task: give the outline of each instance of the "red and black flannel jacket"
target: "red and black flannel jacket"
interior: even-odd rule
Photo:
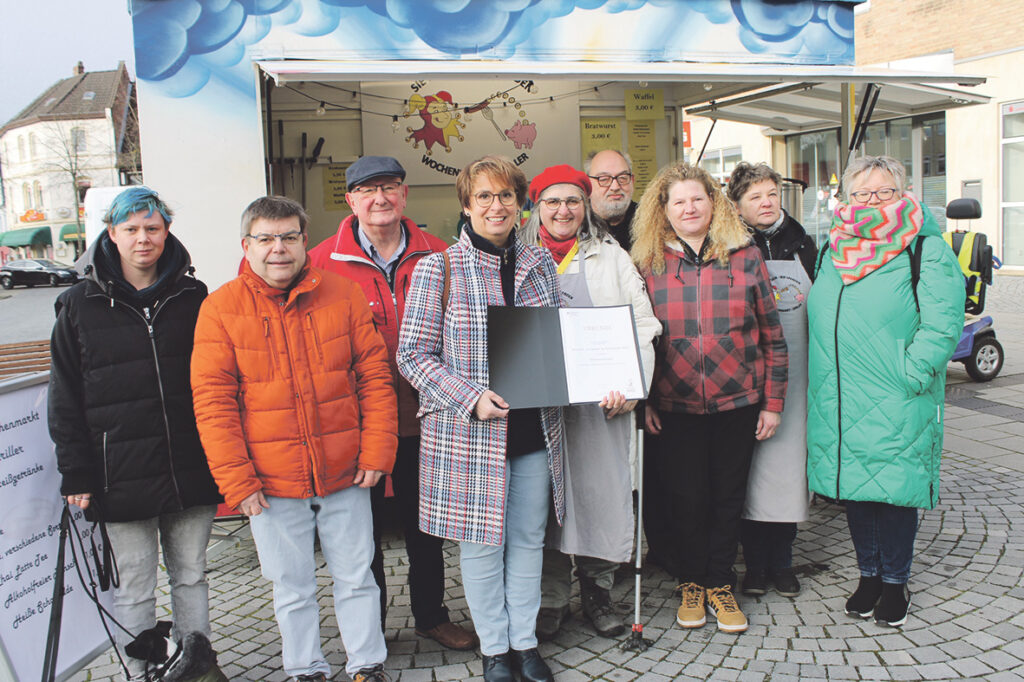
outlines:
[[[649,400],[656,409],[671,412],[710,414],[758,404],[766,411],[782,412],[787,381],[787,350],[767,269],[757,247],[752,245],[733,251],[725,267],[713,259],[698,264],[692,254],[665,247],[666,271],[660,275],[647,274],[645,278],[655,314],[663,324],[663,333],[657,346],[654,376]]]

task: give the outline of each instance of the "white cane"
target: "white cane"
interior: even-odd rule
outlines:
[[[638,477],[637,481],[638,497],[638,507],[636,519],[635,550],[634,619],[631,632],[627,639],[620,644],[620,648],[626,651],[642,652],[647,650],[654,642],[643,637],[643,625],[640,619],[642,560],[642,519],[644,504],[643,490],[644,470],[644,459],[643,454],[644,432],[642,428],[637,430],[637,443]]]

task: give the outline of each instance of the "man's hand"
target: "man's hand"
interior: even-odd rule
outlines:
[[[83,510],[87,509],[90,505],[91,497],[91,493],[83,493],[81,494],[69,495],[65,498],[68,504],[73,504],[79,507]]]
[[[645,408],[645,420],[646,430],[649,434],[656,435],[660,434],[661,428],[660,418],[656,409],[649,404],[647,404]]]
[[[483,392],[477,402],[474,408],[474,414],[481,421],[508,416],[509,406],[506,401],[494,392],[488,389]]]
[[[262,513],[262,509],[269,508],[269,505],[261,491],[257,491],[246,498],[238,505],[238,510],[247,517],[251,517],[256,516]]]
[[[355,484],[362,488],[371,488],[377,484],[377,483],[384,474],[382,471],[370,470],[366,470],[358,469],[353,480]]]
[[[761,410],[759,414],[755,436],[758,441],[767,440],[773,436],[781,422],[781,413]]]

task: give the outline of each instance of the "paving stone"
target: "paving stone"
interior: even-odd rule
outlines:
[[[997,681],[1024,679],[1024,437],[1024,422],[947,404],[946,440],[939,505],[923,514],[915,545],[914,570],[910,586],[914,594],[909,621],[902,629],[882,628],[871,622],[846,617],[844,604],[860,576],[842,508],[820,502],[812,503],[808,521],[799,525],[793,563],[801,572],[802,594],[790,600],[772,593],[756,599],[740,598],[751,625],[746,633],[734,635],[718,632],[713,621],[701,629],[685,630],[674,625],[679,599],[674,578],[655,566],[644,567],[642,601],[644,633],[654,644],[644,652],[621,651],[618,641],[596,637],[579,615],[578,585],[573,582],[573,615],[558,638],[539,647],[560,682],[601,679],[619,682],[675,680],[802,680],[937,680],[975,678]],[[262,578],[252,540],[244,536],[208,560],[213,641],[224,674],[237,681],[284,682],[270,583]],[[383,539],[389,604],[385,635],[390,655],[386,671],[400,682],[481,679],[482,669],[478,652],[453,652],[414,634],[408,586],[408,562],[400,536],[387,532]],[[974,397],[1006,407],[1024,408],[1024,366],[985,386],[969,383],[955,366],[950,372],[950,395]],[[330,576],[318,552],[316,581],[325,656],[341,681],[345,659],[333,610]],[[457,545],[444,542],[447,603],[454,622],[472,624],[459,576]],[[1024,278],[1020,278],[1012,316],[1000,316],[1007,359],[1024,358]],[[109,649],[69,679],[73,682],[116,682],[120,674]],[[628,581],[613,588],[612,598],[630,621],[633,583]],[[160,575],[157,599],[160,610],[170,609],[166,576]]]

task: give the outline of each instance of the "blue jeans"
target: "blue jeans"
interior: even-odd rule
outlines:
[[[541,599],[541,581],[544,539],[550,501],[550,477],[547,451],[538,451],[506,460],[506,497],[503,544],[498,546],[467,542],[460,543],[460,563],[465,595],[480,643],[481,654],[491,656],[502,654],[512,649],[526,650],[537,646],[535,627]]]
[[[139,521],[107,523],[107,531],[120,574],[120,583],[114,592],[114,614],[118,621],[133,634],[129,635],[115,627],[115,637],[132,677],[142,675],[146,665],[144,661],[126,656],[123,649],[137,634],[156,625],[156,597],[158,559],[158,538],[169,579],[173,625],[172,635],[176,640],[195,630],[210,637],[208,587],[205,573],[207,546],[216,510],[216,505],[204,505]]]
[[[352,676],[361,669],[384,663],[387,655],[385,641],[380,626],[379,592],[369,568],[374,550],[369,489],[353,486],[327,496],[302,499],[267,497],[269,508],[250,518],[251,529],[257,548],[263,576],[273,583],[274,609],[282,640],[282,661],[285,672],[293,677],[321,672],[330,677],[331,670],[322,653],[314,549],[314,534],[319,536],[322,551],[332,578],[336,620],[347,655],[346,671]]]
[[[909,579],[918,520],[917,509],[876,502],[864,502],[846,501],[846,512],[850,532],[856,553],[859,569],[863,577],[881,576],[884,583],[905,584]]]

